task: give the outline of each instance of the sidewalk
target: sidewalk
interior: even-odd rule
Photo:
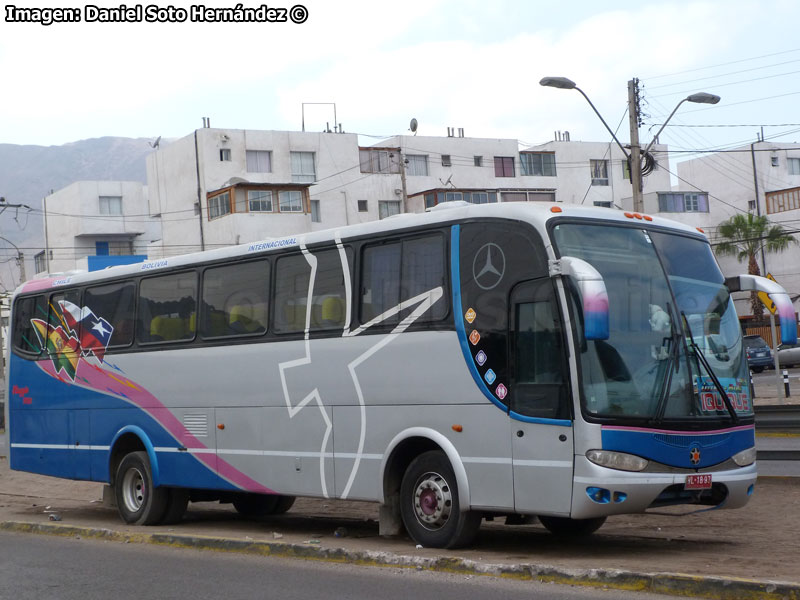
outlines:
[[[505,526],[501,519],[484,524],[476,544],[470,549],[454,551],[419,549],[407,538],[382,538],[378,536],[377,505],[363,502],[299,499],[288,515],[252,520],[241,519],[232,508],[213,503],[192,504],[183,522],[174,526],[130,527],[123,524],[114,510],[101,505],[102,484],[62,480],[9,470],[7,459],[0,459],[0,529],[83,537],[359,563],[452,571],[712,598],[800,598],[800,550],[796,530],[800,500],[800,480],[769,478],[760,481],[751,503],[744,510],[716,511],[679,517],[676,509],[666,509],[657,514],[615,516],[588,542],[557,539],[539,525]]]

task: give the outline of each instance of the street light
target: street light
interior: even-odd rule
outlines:
[[[643,212],[641,150],[639,145],[638,128],[639,117],[638,110],[638,104],[635,99],[635,91],[637,80],[628,81],[628,93],[631,143],[629,152],[622,145],[586,94],[570,79],[563,77],[545,77],[540,80],[540,85],[562,89],[575,89],[582,94],[616,142],[629,162],[630,167],[633,198],[633,209],[637,212]],[[701,92],[689,96],[680,101],[643,152],[647,154],[669,121],[683,102],[689,101],[694,103],[715,104],[720,101],[720,97],[709,93]]]
[[[643,152],[647,153],[654,144],[672,117],[677,111],[680,106],[685,102],[708,104],[716,104],[721,100],[720,96],[704,92],[700,92],[689,96],[680,101],[669,115],[651,141]]]
[[[539,82],[541,86],[557,88],[558,89],[574,89],[581,93],[609,132],[622,151],[626,158],[630,158],[630,154],[621,143],[589,98],[572,80],[564,77],[544,77]]]

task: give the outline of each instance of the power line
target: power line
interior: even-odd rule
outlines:
[[[800,48],[788,50],[752,57],[718,64],[695,68],[677,72],[648,77],[642,79],[658,79],[666,77],[705,70],[733,64],[738,64],[754,60],[787,54],[795,52],[800,52]]]

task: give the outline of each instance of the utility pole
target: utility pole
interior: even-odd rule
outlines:
[[[639,141],[639,110],[637,94],[638,83],[638,79],[634,78],[628,82],[628,106],[630,129],[630,170],[633,198],[633,208],[634,212],[644,212],[642,189],[642,175],[641,152]]]

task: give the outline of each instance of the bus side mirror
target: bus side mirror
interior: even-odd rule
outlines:
[[[797,325],[793,305],[786,290],[776,282],[763,277],[747,274],[743,274],[734,277],[726,278],[725,283],[730,292],[745,291],[752,291],[765,292],[775,304],[781,327],[781,341],[785,344],[797,344]]]
[[[609,315],[607,290],[602,276],[594,267],[584,260],[570,256],[564,256],[560,260],[550,261],[550,276],[567,276],[574,282],[579,293],[583,309],[584,325],[584,335],[587,340],[605,340],[609,338]]]

